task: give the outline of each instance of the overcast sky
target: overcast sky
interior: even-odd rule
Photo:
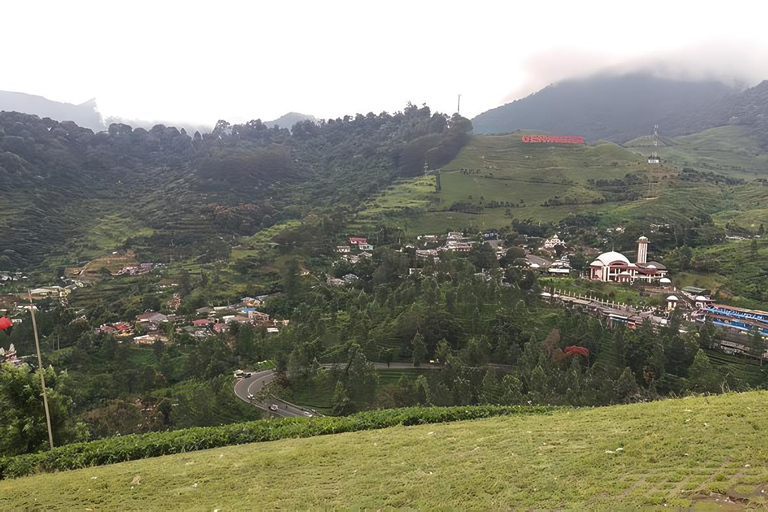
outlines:
[[[254,118],[273,119],[291,110],[326,118],[347,114],[401,110],[408,101],[428,104],[433,110],[454,113],[458,94],[462,93],[461,113],[468,117],[528,94],[553,81],[607,67],[631,67],[664,61],[655,67],[666,74],[742,79],[752,86],[768,74],[768,31],[764,27],[768,6],[760,2],[655,1],[633,2],[554,1],[550,0],[489,2],[419,1],[234,1],[180,2],[164,0],[119,2],[70,0],[46,2],[9,0],[0,6],[1,28],[0,90],[21,91],[75,104],[95,97],[103,115],[148,120],[169,120],[212,124],[218,119],[242,121]]]

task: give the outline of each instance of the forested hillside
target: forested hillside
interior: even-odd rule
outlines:
[[[188,133],[160,124],[148,130],[112,123],[108,131],[95,133],[74,123],[15,113],[0,112],[0,178],[8,192],[0,198],[4,235],[0,243],[0,269],[30,268],[43,262],[60,265],[75,264],[101,251],[113,249],[135,234],[130,243],[155,258],[179,258],[216,252],[221,235],[248,235],[286,218],[299,218],[312,209],[358,202],[399,176],[412,176],[423,172],[425,163],[434,167],[450,161],[466,141],[472,124],[464,118],[447,116],[409,105],[403,112],[361,115],[316,123],[308,120],[296,124],[292,130],[267,126],[259,120],[233,125],[221,120],[210,134]],[[114,236],[98,236],[93,233],[106,223]]]

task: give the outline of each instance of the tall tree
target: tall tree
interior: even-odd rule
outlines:
[[[415,366],[420,366],[423,361],[424,363],[427,353],[427,347],[423,337],[420,332],[417,332],[412,341],[412,361]]]

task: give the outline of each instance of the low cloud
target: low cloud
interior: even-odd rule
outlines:
[[[637,72],[649,73],[659,77],[685,81],[719,81],[738,88],[752,87],[768,77],[768,47],[750,42],[711,41],[677,50],[651,53],[643,56],[630,58],[601,53],[565,49],[561,51],[552,50],[532,56],[524,65],[525,78],[523,82],[508,93],[502,100],[506,103],[527,96],[551,84],[568,79],[588,78],[597,74],[609,74],[622,75]]]

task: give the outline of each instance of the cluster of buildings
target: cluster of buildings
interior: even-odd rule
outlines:
[[[709,320],[716,326],[745,333],[750,333],[756,331],[760,333],[762,337],[768,338],[768,312],[717,304],[713,301],[702,305],[695,316],[697,321],[701,323]]]
[[[68,296],[71,292],[80,287],[85,286],[82,284],[73,283],[65,286],[50,286],[31,289],[30,292],[34,299],[51,298],[63,298]]]
[[[543,300],[554,302],[572,309],[578,308],[599,318],[612,327],[622,323],[630,329],[636,329],[646,321],[658,326],[667,324],[667,320],[651,308],[641,308],[619,303],[606,301],[593,297],[569,293],[565,291],[554,290],[550,292],[542,292],[541,296]]]
[[[471,252],[476,242],[472,241],[470,237],[465,236],[460,232],[450,232],[445,235],[422,235],[416,238],[421,248],[407,244],[406,248],[415,249],[415,254],[417,258],[424,259],[433,259],[438,262],[440,252],[447,251],[465,253]]]
[[[336,247],[336,252],[342,254],[351,254],[353,249],[363,252],[369,252],[374,250],[374,246],[370,245],[367,238],[363,237],[349,237],[348,241],[350,245],[341,245]]]
[[[289,320],[280,320],[271,318],[269,314],[257,310],[256,308],[262,305],[267,296],[241,298],[241,303],[226,306],[204,307],[197,309],[193,319],[173,314],[168,315],[154,311],[148,311],[136,316],[135,322],[118,322],[110,324],[104,324],[96,330],[99,332],[112,334],[119,338],[131,339],[135,343],[141,345],[150,345],[159,340],[164,343],[168,342],[167,334],[168,330],[167,325],[172,324],[176,333],[186,333],[198,338],[202,338],[227,331],[231,323],[245,324],[265,328],[267,332],[274,333],[280,332],[278,327],[288,325]]]
[[[326,280],[326,284],[330,286],[342,286],[352,284],[359,280],[359,278],[356,274],[348,273],[340,278],[336,278],[332,276],[328,276]]]
[[[464,253],[471,252],[474,242],[471,241],[469,237],[464,236],[462,232],[449,232],[446,236],[443,245],[437,248],[438,251],[445,251],[462,252]]]
[[[117,273],[112,274],[118,276],[123,275],[127,275],[132,276],[146,274],[152,271],[157,265],[153,263],[141,263],[137,266],[126,266],[116,272]]]
[[[4,285],[16,281],[21,281],[28,280],[28,277],[21,272],[0,272],[0,285]]]
[[[345,253],[341,254],[340,260],[345,261],[351,264],[356,264],[363,260],[372,258],[372,253],[365,251],[363,251],[355,254]]]

